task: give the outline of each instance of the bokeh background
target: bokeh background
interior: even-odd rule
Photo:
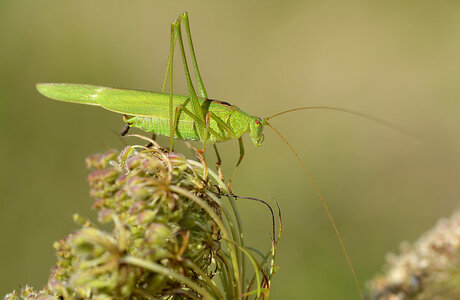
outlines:
[[[337,112],[306,111],[280,117],[272,122],[288,139],[306,162],[328,202],[345,240],[362,285],[380,270],[386,253],[397,250],[401,240],[413,241],[440,218],[449,215],[458,208],[460,164],[460,1],[273,1],[155,1],[84,0],[74,1],[50,0],[31,1],[1,0],[0,8],[0,295],[27,283],[39,288],[44,285],[55,258],[51,244],[76,228],[70,217],[76,212],[94,219],[86,181],[85,156],[112,148],[122,148],[125,141],[116,136],[122,126],[121,116],[99,109],[50,101],[38,94],[33,86],[38,82],[73,82],[159,91],[169,49],[169,24],[181,11],[189,11],[198,60],[210,97],[228,101],[261,118],[297,106],[324,105],[357,110],[389,121],[419,136],[419,140],[366,120]],[[258,197],[273,203],[278,201],[283,213],[284,231],[278,254],[279,271],[273,282],[272,299],[358,299],[356,289],[335,235],[308,179],[285,144],[267,127],[265,143],[257,149],[246,136],[246,156],[233,184],[234,193]],[[248,243],[263,250],[269,248],[270,220],[267,211],[258,204],[240,201]],[[238,156],[238,142],[232,141],[220,146],[225,172],[230,174]],[[175,91],[186,93],[182,70],[177,68]],[[189,153],[183,144],[178,148]]]

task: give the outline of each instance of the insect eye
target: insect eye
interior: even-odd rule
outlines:
[[[256,125],[260,125],[262,123],[258,120],[256,120],[255,123]]]

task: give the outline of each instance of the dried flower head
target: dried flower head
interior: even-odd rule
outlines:
[[[261,263],[253,264],[256,276],[250,281],[245,280],[246,272],[243,256],[249,256],[252,262],[257,262],[244,247],[239,221],[233,197],[228,197],[234,214],[233,218],[222,204],[220,197],[227,192],[226,187],[216,174],[207,169],[203,158],[197,153],[202,162],[188,160],[180,154],[167,152],[158,147],[128,146],[120,153],[114,150],[91,156],[86,161],[87,167],[94,169],[89,176],[90,194],[95,200],[93,206],[98,212],[98,220],[104,227],[94,224],[78,215],[74,215],[74,221],[82,227],[54,244],[58,260],[52,271],[47,285],[42,291],[36,291],[26,285],[19,296],[16,292],[7,295],[5,299],[195,299],[228,299],[238,297],[244,293],[252,293],[260,296],[267,295],[271,277],[276,269],[266,256]],[[225,285],[220,289],[214,281],[216,275]],[[112,230],[104,230],[108,225]]]
[[[371,291],[372,299],[389,299],[393,300],[414,299],[425,300],[432,299],[443,300],[460,299],[460,212],[456,212],[451,218],[440,220],[436,226],[426,233],[416,242],[411,247],[408,243],[404,243],[401,247],[401,253],[399,256],[392,254],[388,255],[384,274],[378,276],[369,283],[369,287]]]

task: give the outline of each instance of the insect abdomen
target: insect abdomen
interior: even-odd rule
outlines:
[[[137,117],[128,118],[128,122],[134,127],[139,128],[145,131],[160,135],[166,136],[170,136],[170,126],[169,119],[155,118],[145,117],[135,116]],[[175,138],[186,140],[199,140],[199,137],[194,127],[194,123],[189,121],[181,121],[178,125],[175,132]]]

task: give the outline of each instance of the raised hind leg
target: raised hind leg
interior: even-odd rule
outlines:
[[[181,15],[181,17],[184,22],[189,43],[190,54],[191,54],[193,66],[195,73],[196,80],[197,82],[199,95],[204,98],[208,98],[208,97],[199,69],[191,36],[191,32],[189,22],[188,14],[189,13],[185,12]]]

